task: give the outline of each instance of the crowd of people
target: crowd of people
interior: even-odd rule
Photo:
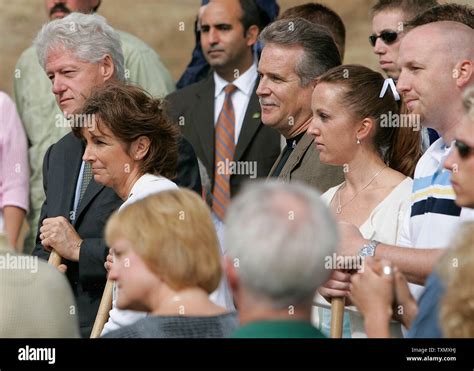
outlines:
[[[204,0],[196,19],[196,44],[191,61],[176,86],[157,53],[137,37],[115,29],[97,13],[101,0],[44,0],[49,19],[16,63],[21,76],[14,81],[15,101],[0,91],[0,293],[0,337],[84,337],[124,338],[243,338],[474,337],[474,291],[468,280],[474,270],[474,7],[452,3],[440,4],[435,0],[377,0],[371,10],[372,32],[367,24],[368,38],[384,75],[363,65],[343,64],[347,33],[342,19],[329,7],[313,2],[280,11],[276,0]],[[35,303],[34,312],[26,301]]]

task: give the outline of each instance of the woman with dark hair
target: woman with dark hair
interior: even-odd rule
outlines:
[[[137,87],[116,83],[108,83],[96,89],[86,101],[82,110],[81,123],[73,128],[75,133],[86,140],[87,145],[82,159],[90,164],[94,179],[98,183],[113,188],[118,195],[125,201],[122,208],[133,201],[160,190],[177,188],[176,184],[168,179],[175,177],[178,154],[178,145],[179,129],[170,121],[161,108],[161,101],[150,97],[146,92]]]
[[[177,189],[177,185],[169,179],[175,176],[177,166],[179,129],[167,117],[161,107],[161,101],[151,97],[143,90],[135,86],[112,82],[96,88],[85,102],[80,116],[81,122],[76,122],[73,128],[74,133],[85,140],[87,144],[83,157],[87,163],[81,174],[87,177],[88,165],[96,182],[113,189],[124,202],[119,210],[121,211],[129,205],[147,196],[163,191]],[[139,312],[123,311],[116,309],[116,290],[114,290],[113,308],[104,330],[109,331],[133,323],[147,314]],[[110,249],[108,260],[112,260],[113,249]]]
[[[351,223],[358,226],[365,238],[371,240],[370,246],[362,247],[360,256],[372,256],[379,241],[395,245],[405,212],[409,209],[412,184],[411,174],[417,159],[406,155],[409,151],[407,137],[412,137],[420,127],[412,127],[415,121],[401,119],[397,102],[391,89],[384,89],[387,84],[381,74],[362,66],[352,65],[343,65],[330,70],[319,78],[312,97],[313,120],[308,131],[315,139],[315,144],[320,152],[321,162],[338,166],[343,166],[345,179],[343,183],[330,189],[322,195],[338,221]],[[321,295],[328,298],[332,297],[345,296],[349,285],[350,275],[345,271],[334,271],[333,276],[336,281],[328,281],[319,291]],[[344,335],[348,337],[364,337],[365,333],[362,318],[353,306],[346,309]],[[323,324],[322,331],[327,331],[330,317],[329,311],[318,309],[319,322]],[[400,323],[393,322],[391,330],[393,336],[402,337]],[[318,296],[320,305],[328,306],[324,299]],[[340,288],[340,281],[346,281],[348,287]]]

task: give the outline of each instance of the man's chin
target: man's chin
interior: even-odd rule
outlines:
[[[60,104],[59,107],[65,116],[70,116],[75,114],[79,112],[80,110],[80,108],[78,108],[74,105],[70,104],[65,103],[67,104]]]
[[[387,78],[391,78],[395,80],[398,80],[400,74],[400,70],[393,64],[387,64],[386,67],[382,66],[379,67],[384,71],[385,75],[386,73]]]
[[[266,126],[270,127],[274,127],[276,126],[276,122],[270,118],[266,117],[262,113],[261,118],[261,122]]]
[[[460,195],[457,194],[456,196],[455,203],[457,206],[467,208],[474,208],[474,194],[473,197],[472,197]]]
[[[227,66],[227,61],[221,57],[217,58],[208,58],[207,61],[212,68],[216,70],[224,68]]]
[[[386,73],[386,74],[388,78],[391,78],[396,81],[397,80],[398,80],[400,73],[401,72],[397,70],[395,71],[391,69],[387,69],[383,71]]]

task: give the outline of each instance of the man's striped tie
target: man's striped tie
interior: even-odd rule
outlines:
[[[226,210],[230,201],[230,163],[234,160],[235,144],[234,135],[235,137],[235,115],[231,97],[237,88],[233,84],[228,84],[225,88],[225,97],[223,106],[218,118],[215,129],[215,158],[214,181],[214,185],[212,194],[213,198],[212,209],[219,219],[223,221]]]

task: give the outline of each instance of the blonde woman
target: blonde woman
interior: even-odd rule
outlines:
[[[217,237],[208,207],[195,193],[184,189],[161,192],[134,203],[111,217],[106,227],[106,241],[115,251],[115,260],[108,277],[115,281],[120,291],[117,303],[118,308],[150,312],[148,316],[130,325],[108,333],[103,337],[122,338],[217,338],[229,336],[237,326],[236,314],[214,304],[209,298],[209,294],[217,288],[222,274]]]

